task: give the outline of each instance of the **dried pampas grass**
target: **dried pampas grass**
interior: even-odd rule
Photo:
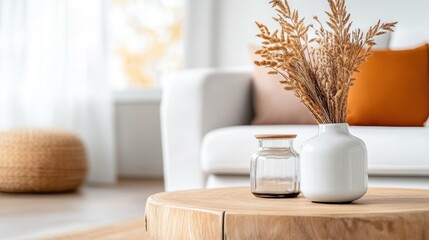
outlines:
[[[346,9],[345,0],[328,0],[330,8],[326,13],[330,19],[326,22],[327,28],[315,16],[314,19],[318,27],[305,23],[304,18],[300,18],[297,10],[291,10],[286,0],[274,0],[269,1],[279,14],[273,19],[279,24],[280,28],[271,33],[265,25],[256,23],[260,31],[258,35],[262,40],[262,48],[255,53],[262,57],[263,61],[255,61],[256,65],[271,68],[270,74],[277,74],[283,77],[281,82],[286,90],[292,90],[295,94],[311,112],[317,123],[344,123],[346,119],[348,91],[354,80],[353,73],[358,71],[358,67],[371,55],[371,49],[375,45],[374,38],[392,30],[396,23],[382,23],[378,22],[365,33],[360,29],[351,30],[352,24],[349,14]],[[308,34],[310,30],[315,32],[315,38],[309,39]],[[316,45],[314,48],[309,45]]]

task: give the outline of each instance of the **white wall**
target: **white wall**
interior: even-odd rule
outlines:
[[[116,139],[117,147],[118,175],[121,177],[161,178],[163,174],[161,138],[160,121],[160,109],[161,89],[147,89],[145,90],[124,91],[118,93],[115,100]]]
[[[202,49],[200,48],[196,49],[188,48],[186,52],[191,59],[190,62],[198,62],[202,63],[197,67],[218,67],[246,65],[250,64],[249,55],[247,47],[250,43],[258,43],[257,37],[253,36],[257,33],[257,29],[254,23],[256,20],[269,25],[273,26],[272,16],[274,16],[274,12],[269,5],[267,0],[188,0],[191,5],[195,2],[200,5],[194,5],[194,12],[202,13],[196,10],[197,6],[205,11],[212,8],[211,14],[206,14],[192,15],[188,16],[193,24],[192,26],[188,25],[187,37],[192,39],[198,37],[200,42],[205,40],[200,36],[205,36],[211,40],[205,42],[207,47]],[[363,27],[374,24],[379,19],[386,21],[399,21],[400,27],[405,27],[418,25],[429,28],[429,0],[347,0],[348,9],[356,26]],[[290,5],[294,8],[299,9],[301,15],[306,17],[310,21],[313,15],[322,16],[324,10],[328,9],[326,0],[291,0]],[[205,8],[201,8],[202,4]],[[204,32],[200,31],[204,28]]]
[[[195,68],[211,66],[213,65],[213,50],[212,46],[214,45],[213,38],[214,31],[213,30],[213,25],[215,16],[212,14],[216,13],[213,11],[215,0],[187,0],[185,6],[185,21],[184,38],[185,66],[188,68]]]

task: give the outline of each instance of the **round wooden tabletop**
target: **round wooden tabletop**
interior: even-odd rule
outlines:
[[[429,190],[405,189],[369,189],[364,197],[350,204],[329,204],[313,203],[303,197],[278,199],[258,198],[252,195],[249,188],[222,188],[220,189],[207,189],[160,193],[149,197],[146,207],[145,218],[145,228],[148,235],[156,239],[306,239],[429,239]]]

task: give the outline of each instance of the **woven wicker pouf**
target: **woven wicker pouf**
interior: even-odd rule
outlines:
[[[75,135],[65,132],[41,130],[14,130],[12,131],[0,132],[0,192],[20,192],[35,193],[60,192],[71,191],[77,188],[83,181],[85,177],[87,166],[85,150],[81,141]]]

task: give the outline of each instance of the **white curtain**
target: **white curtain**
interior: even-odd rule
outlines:
[[[60,128],[74,132],[84,141],[88,154],[90,170],[88,180],[92,182],[103,182],[107,183],[116,181],[116,168],[114,146],[113,106],[110,85],[106,72],[107,64],[106,56],[105,11],[105,1],[99,0],[0,0],[0,129],[23,128]]]

